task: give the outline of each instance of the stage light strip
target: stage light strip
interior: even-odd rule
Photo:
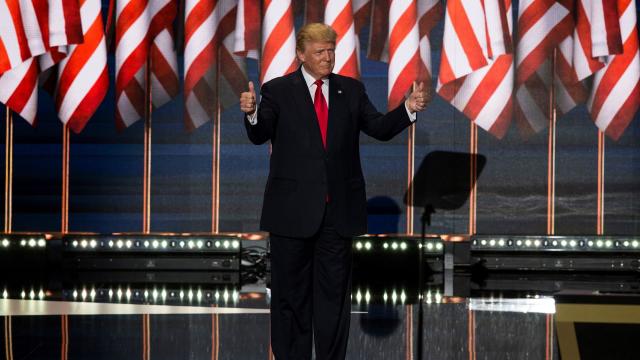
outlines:
[[[531,236],[516,237],[503,236],[501,237],[481,237],[475,238],[472,242],[472,251],[485,251],[489,250],[506,251],[572,251],[609,252],[614,251],[635,252],[640,251],[640,239],[633,237],[544,237]]]
[[[149,238],[119,238],[115,237],[104,239],[86,237],[88,238],[68,238],[63,241],[65,249],[76,251],[141,251],[150,252],[171,250],[174,251],[189,252],[207,250],[223,251],[227,253],[238,253],[241,244],[240,241],[235,239],[197,238],[188,239],[166,238],[161,237],[148,239]]]

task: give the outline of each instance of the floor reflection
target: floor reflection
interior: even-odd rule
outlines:
[[[481,282],[468,278],[454,276],[448,280],[442,275],[426,277],[424,285],[417,287],[414,281],[394,283],[383,279],[358,276],[354,281],[348,359],[636,359],[640,331],[640,295],[637,276],[575,275],[532,275],[504,274],[488,276]],[[247,284],[211,281],[213,274],[138,274],[129,279],[120,273],[109,281],[94,273],[57,275],[45,274],[25,274],[0,280],[0,314],[3,323],[1,348],[7,359],[272,359],[269,344],[269,293],[266,279]]]

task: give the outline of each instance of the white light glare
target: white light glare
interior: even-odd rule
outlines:
[[[38,247],[43,248],[46,246],[46,241],[43,239],[39,239],[37,243],[38,245]]]
[[[240,245],[239,241],[238,240],[234,240],[232,243],[232,247],[235,249],[238,249]]]
[[[32,248],[36,246],[37,244],[36,240],[32,238],[33,239],[30,239],[28,243],[29,247],[33,247]]]
[[[5,288],[2,295],[4,299],[7,299],[8,297],[8,293],[6,289]]]
[[[405,242],[401,242],[400,245],[400,249],[402,250],[406,250],[407,246]]]
[[[81,247],[83,248],[87,248],[88,244],[88,241],[84,239],[80,242]]]
[[[366,243],[365,241],[364,248],[367,250],[371,250],[372,247],[371,242],[367,241]]]
[[[361,250],[363,246],[362,247],[362,243],[358,241],[357,243],[356,241],[356,248],[357,250]]]
[[[89,243],[91,248],[95,248],[97,247],[97,243],[96,240],[91,239]]]
[[[7,239],[3,239],[2,244],[2,246],[6,248],[9,247],[10,244],[8,240]]]

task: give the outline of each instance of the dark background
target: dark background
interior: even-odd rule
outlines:
[[[133,232],[142,230],[143,121],[138,122],[121,133],[116,132],[114,122],[114,92],[112,87],[100,108],[81,134],[71,136],[69,231]],[[212,127],[210,122],[189,134],[183,127],[183,107],[181,95],[153,113],[151,232],[190,232],[211,231]],[[513,123],[510,130],[502,141],[479,129],[478,152],[486,161],[477,184],[477,233],[537,234],[546,233],[547,191],[547,130],[523,140]],[[62,124],[57,119],[50,96],[41,93],[38,123],[34,129],[20,118],[15,117],[14,158],[13,231],[60,231],[61,191]],[[597,130],[583,104],[557,121],[556,177],[556,234],[595,234],[597,207]],[[268,145],[254,146],[247,140],[238,106],[222,113],[221,125],[220,196],[220,231],[257,232],[263,191],[268,169]],[[637,113],[635,119],[617,142],[606,139],[604,183],[605,187],[604,234],[640,234],[640,117]],[[398,211],[380,211],[370,217],[372,233],[381,228],[386,232],[407,232],[404,198],[407,187],[407,134],[406,130],[390,142],[382,143],[362,135],[361,149],[369,199],[385,197],[385,201],[397,204]],[[469,120],[437,96],[426,111],[419,114],[416,129],[415,162],[417,171],[426,156],[434,151],[465,153],[469,151]],[[360,35],[362,47],[362,78],[372,102],[381,110],[386,109],[387,65],[365,59],[369,28],[365,28]],[[468,201],[464,200],[453,209],[435,209],[426,231],[434,233],[466,233],[468,229]],[[431,34],[434,79],[438,72],[443,26],[442,21]],[[248,60],[249,77],[256,82],[258,75],[258,62]],[[414,231],[420,231],[421,207],[415,210]],[[110,74],[113,81],[114,59],[110,52]],[[302,24],[302,16],[296,15],[297,29]],[[178,59],[182,73],[182,56]],[[106,14],[107,0],[102,4]],[[514,2],[514,17],[518,9]]]

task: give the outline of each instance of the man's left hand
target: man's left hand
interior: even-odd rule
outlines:
[[[405,102],[405,103],[410,112],[419,112],[424,110],[429,102],[432,100],[432,92],[431,88],[425,85],[424,82],[418,82],[414,81],[411,93]]]

